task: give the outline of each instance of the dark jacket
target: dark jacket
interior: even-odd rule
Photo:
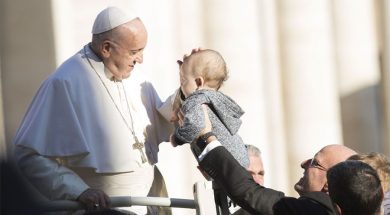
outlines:
[[[232,215],[250,215],[250,213],[241,208],[240,209],[233,213]]]
[[[285,197],[284,193],[263,187],[254,182],[252,176],[242,167],[239,164],[224,147],[217,147],[208,153],[200,163],[200,165],[208,174],[226,190],[231,199],[251,214],[270,215],[336,215],[330,198],[327,194],[320,192],[314,192],[306,194],[297,199],[292,197]]]

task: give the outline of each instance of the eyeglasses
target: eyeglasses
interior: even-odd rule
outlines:
[[[311,159],[310,162],[309,167],[311,167],[319,169],[324,171],[328,171],[329,170],[320,164],[318,162],[315,158]]]

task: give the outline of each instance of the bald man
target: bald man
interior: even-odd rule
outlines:
[[[134,15],[128,14],[116,7],[109,7],[100,12],[96,17],[92,30],[92,42],[86,45],[78,52],[67,60],[43,82],[24,118],[14,140],[16,161],[22,172],[27,178],[43,195],[52,200],[76,200],[84,204],[89,212],[105,210],[111,206],[108,196],[161,196],[165,191],[165,184],[156,166],[159,143],[168,141],[173,127],[159,112],[163,104],[151,84],[145,81],[141,74],[133,71],[136,65],[143,62],[143,52],[147,43],[147,31],[141,19]],[[149,211],[144,207],[118,208],[127,214],[158,214],[151,207]]]
[[[328,194],[328,189],[326,175],[328,169],[337,164],[348,159],[348,158],[356,153],[355,151],[345,146],[341,145],[330,145],[323,147],[320,151],[315,154],[313,158],[305,160],[300,164],[304,171],[302,178],[295,184],[294,188],[301,196],[306,193],[316,191],[320,191]]]

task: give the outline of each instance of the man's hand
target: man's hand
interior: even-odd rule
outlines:
[[[87,212],[91,212],[101,210],[108,209],[110,206],[110,198],[103,191],[89,188],[90,189],[85,190],[77,199],[77,201],[81,202],[83,204],[87,207]]]
[[[207,105],[203,104],[202,103],[202,107],[204,115],[204,120],[205,126],[203,130],[199,133],[199,136],[206,134],[208,132],[212,131],[212,125],[210,120],[209,117],[207,110]]]
[[[199,132],[199,136],[189,145],[191,145],[191,149],[195,156],[197,157],[201,154],[205,147],[205,145],[204,144],[200,144],[199,139],[199,137],[207,133],[212,131],[212,125],[208,115],[207,106],[206,104],[202,104],[202,108],[204,115],[204,121],[205,127]],[[216,137],[212,136],[209,138],[207,138],[207,141],[206,146],[208,143],[208,139],[216,139]],[[205,143],[202,141],[201,141],[201,142]]]
[[[204,50],[203,48],[199,47],[197,48],[192,49],[191,54],[197,53],[198,52]]]

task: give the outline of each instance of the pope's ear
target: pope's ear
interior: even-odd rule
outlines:
[[[110,42],[106,41],[105,41],[102,43],[101,44],[99,48],[99,52],[100,52],[102,57],[105,58],[109,57],[110,55],[110,54],[112,47]]]

